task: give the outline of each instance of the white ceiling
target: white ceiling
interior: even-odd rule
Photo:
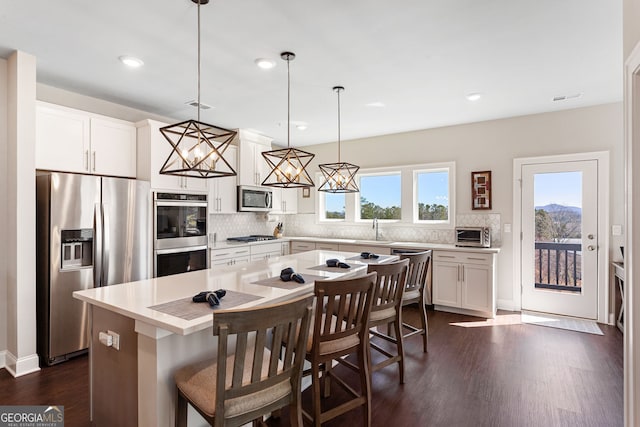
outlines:
[[[279,58],[282,51],[290,50],[298,56],[291,64],[291,121],[308,123],[307,131],[291,130],[292,147],[337,140],[337,98],[331,87],[342,84],[342,140],[614,102],[622,100],[622,0],[397,0],[214,0],[202,8],[202,102],[216,107],[202,112],[201,121],[227,127],[252,129],[286,143],[287,100],[286,95],[286,62]],[[196,73],[197,7],[191,0],[51,0],[3,1],[0,10],[0,56],[5,57],[15,49],[36,55],[38,82],[177,119],[196,118],[196,109],[184,103],[197,97]],[[139,57],[146,63],[141,69],[128,69],[117,60],[122,54]],[[270,71],[260,70],[253,62],[258,57],[274,58],[278,65]],[[484,96],[477,102],[469,102],[464,95],[480,91]],[[583,94],[577,98],[553,103],[553,96]],[[365,106],[373,102],[384,102],[385,108]]]

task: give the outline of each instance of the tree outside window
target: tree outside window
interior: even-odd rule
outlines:
[[[360,219],[364,220],[378,218],[378,219],[397,220],[401,220],[401,176],[399,172],[375,175],[360,175]]]

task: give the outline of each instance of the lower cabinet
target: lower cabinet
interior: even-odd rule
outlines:
[[[275,243],[268,243],[256,245],[252,245],[250,248],[250,257],[251,261],[255,261],[264,260],[283,255],[283,245],[279,242]]]
[[[437,309],[474,314],[480,313],[488,317],[494,317],[496,310],[496,282],[494,273],[496,260],[495,254],[455,251],[434,251],[433,260],[433,302]]]
[[[244,245],[234,248],[210,249],[210,264],[211,268],[222,265],[234,265],[244,263],[248,263],[250,260],[250,249],[249,245]]]

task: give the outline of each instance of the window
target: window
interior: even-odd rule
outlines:
[[[400,172],[391,172],[382,174],[360,174],[360,219],[365,220],[377,218],[391,220],[400,220],[402,203],[401,194],[401,176]]]
[[[323,193],[324,197],[324,220],[345,220],[345,193]]]
[[[430,170],[428,171],[417,171],[415,174],[415,183],[416,205],[414,205],[416,216],[415,220],[419,222],[423,221],[432,222],[436,222],[449,221],[449,202],[450,198],[449,183],[449,170]]]

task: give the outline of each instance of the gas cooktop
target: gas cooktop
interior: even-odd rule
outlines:
[[[245,242],[252,242],[261,241],[274,240],[275,238],[274,236],[268,235],[251,235],[247,236],[233,237],[227,238],[228,241]]]

